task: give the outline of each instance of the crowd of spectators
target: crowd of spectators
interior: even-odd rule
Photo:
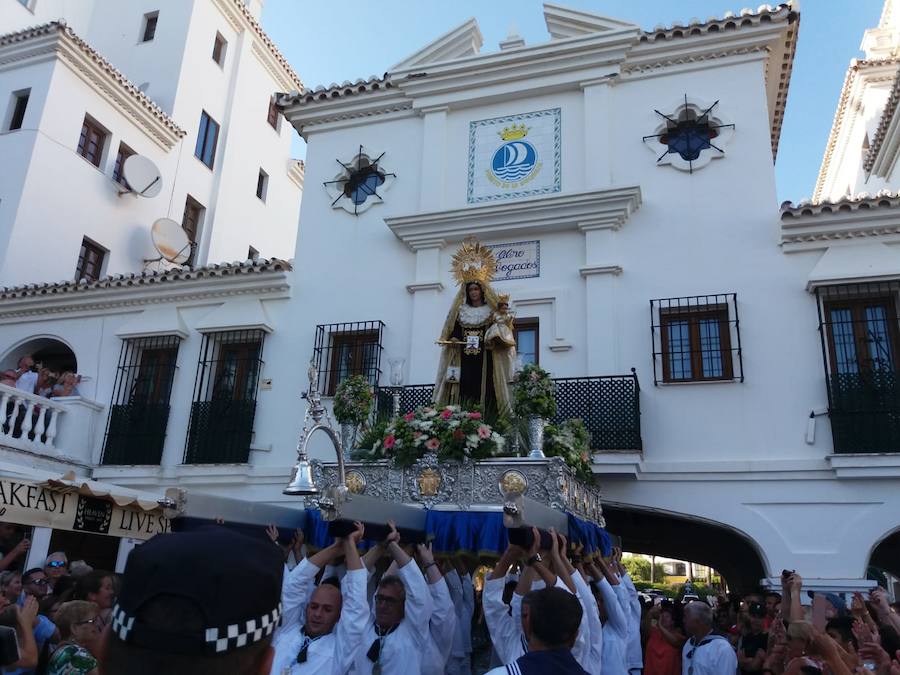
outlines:
[[[16,369],[10,369],[0,372],[0,384],[16,388],[21,391],[47,398],[76,396],[80,395],[78,387],[81,381],[81,376],[69,370],[60,372],[47,367],[40,363],[36,363],[32,355],[26,355],[19,358]]]
[[[900,675],[900,614],[882,587],[852,595],[808,593],[799,574],[785,570],[780,588],[740,595],[653,597],[639,592],[623,565],[619,548],[607,556],[569,544],[561,533],[525,529],[487,569],[488,557],[434,555],[431,545],[406,543],[391,522],[368,533],[360,522],[319,551],[306,545],[300,530],[285,538],[274,526],[254,537],[220,525],[156,536],[131,552],[122,577],[51,552],[42,566],[19,572],[10,535],[0,525],[0,568],[0,642],[0,655],[7,656],[2,631],[15,633],[17,649],[1,672],[70,675],[245,675],[361,674],[366,675],[558,675]]]

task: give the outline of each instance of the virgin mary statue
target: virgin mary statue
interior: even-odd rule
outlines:
[[[509,383],[513,375],[515,359],[515,343],[511,336],[487,330],[497,321],[503,320],[498,314],[498,298],[490,284],[497,265],[492,252],[478,242],[466,241],[453,257],[452,271],[459,288],[442,329],[438,343],[442,348],[435,382],[434,399],[436,404],[480,404],[485,411],[507,411],[510,404]]]

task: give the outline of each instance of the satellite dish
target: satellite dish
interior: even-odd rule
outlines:
[[[169,218],[159,218],[153,224],[151,230],[151,236],[154,246],[162,258],[176,264],[184,264],[190,259],[192,251],[192,243],[187,234],[179,223]]]
[[[141,155],[132,155],[124,160],[122,172],[131,192],[143,197],[151,198],[157,196],[162,190],[162,178],[159,170],[149,158]]]

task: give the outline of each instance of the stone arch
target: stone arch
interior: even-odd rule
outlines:
[[[633,552],[656,555],[691,561],[712,567],[721,573],[731,590],[740,593],[755,590],[767,575],[768,561],[753,539],[729,525],[690,515],[628,505],[604,503],[603,510],[607,529],[622,538],[623,549]]]
[[[878,568],[891,574],[896,577],[900,577],[900,523],[890,531],[873,544],[868,559],[868,566]]]
[[[36,363],[41,363],[55,371],[60,372],[68,370],[78,373],[78,361],[74,349],[65,339],[55,335],[46,334],[29,337],[8,348],[0,359],[0,370],[14,369],[21,357],[30,354],[34,359]]]

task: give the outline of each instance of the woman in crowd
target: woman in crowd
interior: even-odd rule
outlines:
[[[115,599],[115,594],[112,573],[101,570],[94,570],[76,580],[74,599],[94,603],[98,608],[98,627],[101,631],[109,622]]]
[[[47,671],[48,675],[99,675],[99,664],[97,658],[100,649],[101,633],[98,620],[99,609],[95,603],[76,600],[62,604],[57,614],[57,623],[62,640],[50,658]]]
[[[0,593],[4,598],[4,604],[13,604],[18,601],[22,590],[22,580],[21,573],[16,571],[5,571],[0,574]]]
[[[644,662],[644,675],[681,675],[681,651],[686,639],[680,628],[675,624],[674,608],[670,602],[664,602],[648,610],[651,621],[646,647]]]
[[[53,386],[52,396],[56,397],[79,396],[80,394],[78,387],[82,377],[70,371],[65,371],[59,378],[58,383]]]

